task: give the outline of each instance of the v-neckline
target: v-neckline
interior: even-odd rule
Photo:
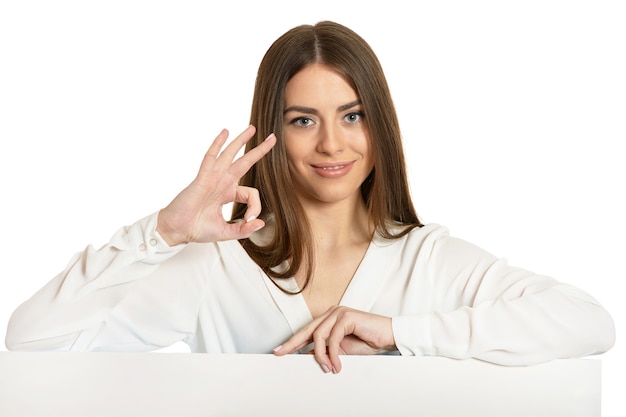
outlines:
[[[384,271],[389,269],[385,262],[380,262],[381,259],[390,259],[388,251],[392,251],[392,242],[375,234],[355,272],[340,300],[339,305],[345,306],[364,311],[369,311],[374,303],[378,294],[388,278]],[[313,317],[305,299],[302,294],[287,294],[279,288],[276,283],[257,266],[265,284],[274,301],[283,314],[293,333],[312,321]],[[284,289],[293,290],[298,288],[295,278],[291,277],[278,282]]]

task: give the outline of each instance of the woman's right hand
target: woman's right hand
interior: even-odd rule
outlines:
[[[249,139],[257,132],[254,126],[250,126],[221,151],[228,137],[228,132],[225,128],[216,138],[205,155],[196,178],[165,207],[159,212],[157,231],[170,246],[192,242],[207,242],[246,238],[264,226],[264,222],[256,217],[262,212],[258,189],[238,185],[240,178],[258,161],[269,152],[276,142],[275,134],[270,134],[263,142],[236,160],[233,159]],[[232,202],[244,203],[248,205],[243,222],[228,223],[223,216],[223,206]]]

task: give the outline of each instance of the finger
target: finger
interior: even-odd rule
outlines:
[[[327,357],[330,362],[332,371],[335,373],[341,372],[342,365],[339,356],[341,349],[341,344],[345,338],[353,333],[350,323],[345,318],[343,315],[335,322],[335,324],[331,330],[327,340]]]
[[[268,153],[276,143],[276,136],[272,133],[261,143],[246,153],[235,161],[230,168],[231,173],[238,178],[241,178],[251,167]]]
[[[227,240],[236,240],[248,238],[252,233],[259,230],[265,226],[264,221],[260,219],[256,219],[249,222],[241,222],[227,223],[224,228],[222,234],[218,239],[222,241]]]
[[[296,333],[289,339],[281,345],[275,348],[273,351],[277,356],[281,356],[293,353],[301,349],[306,346],[312,342],[312,336],[305,328]]]
[[[221,150],[229,135],[228,129],[223,129],[214,140],[208,150],[206,155],[212,158],[217,158]]]
[[[314,344],[314,357],[325,373],[332,371],[336,374],[336,371],[332,364],[329,358],[327,350],[327,344],[328,334],[324,327],[320,326],[316,330],[313,336]]]
[[[261,212],[262,208],[259,193],[259,191],[255,188],[244,186],[238,186],[236,190],[234,201],[248,205],[246,211],[244,214],[244,219],[247,223],[257,218]]]
[[[325,318],[327,314],[323,314],[323,315],[314,320],[296,333],[284,343],[273,350],[276,355],[280,356],[292,353],[303,348],[313,342],[313,333],[321,321]]]
[[[339,357],[341,350],[341,344],[347,335],[352,334],[350,320],[346,318],[346,312],[340,307],[331,307],[328,312],[328,316],[316,329],[314,335],[314,348],[316,360],[324,370],[330,369],[334,373],[340,372],[342,367]]]
[[[222,148],[228,137],[229,133],[227,129],[223,129],[214,140],[205,154],[200,167],[200,172],[209,169],[215,162]]]
[[[230,166],[238,153],[247,142],[255,135],[256,129],[253,125],[250,125],[232,141],[227,145],[221,153],[218,158],[218,164],[223,165],[221,168],[226,169]]]
[[[335,307],[331,307],[330,309],[318,318],[319,322],[313,331],[312,337],[314,346],[313,347],[314,357],[325,373],[331,372],[336,373],[337,371],[329,357],[328,352],[328,342],[329,336],[335,327],[337,319],[337,310]]]

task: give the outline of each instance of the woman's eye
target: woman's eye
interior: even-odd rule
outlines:
[[[356,123],[360,121],[364,116],[363,112],[353,112],[351,113],[350,113],[345,116],[345,120],[350,123]]]
[[[309,126],[314,123],[313,122],[312,119],[311,119],[307,117],[300,117],[293,119],[291,123],[297,126],[301,127],[305,127]]]

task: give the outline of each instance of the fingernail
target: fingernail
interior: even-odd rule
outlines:
[[[276,353],[282,349],[282,345],[279,346],[273,349],[273,352]]]
[[[266,137],[264,141],[266,141],[270,139],[271,137],[275,136],[274,133],[272,133]]]
[[[253,215],[251,216],[246,219],[246,222],[250,222],[256,219],[257,217]]]
[[[324,373],[329,373],[330,371],[330,370],[326,364],[322,364],[321,366],[323,370]]]

